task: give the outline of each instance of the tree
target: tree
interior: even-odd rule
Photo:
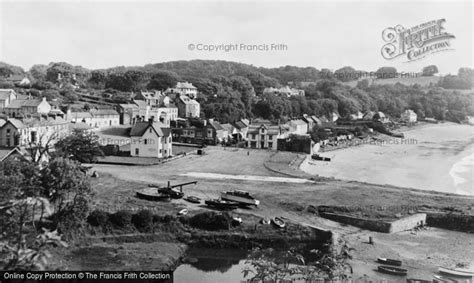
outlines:
[[[334,73],[334,76],[341,81],[345,82],[355,80],[359,79],[356,76],[357,71],[352,67],[348,66],[336,70]]]
[[[437,73],[438,73],[438,69],[436,65],[431,65],[424,67],[422,70],[422,76],[432,76]]]
[[[165,90],[169,88],[175,87],[177,83],[180,79],[178,75],[176,73],[168,71],[156,71],[151,77],[151,79],[147,86],[150,89]]]
[[[60,157],[56,157],[47,164],[41,171],[42,193],[52,204],[54,208],[53,223],[64,232],[73,232],[72,227],[80,223],[86,219],[89,207],[88,208],[89,197],[92,191],[88,176],[86,174],[86,170],[76,161]],[[72,231],[68,231],[69,226]]]
[[[74,129],[72,133],[66,137],[63,138],[56,143],[56,149],[58,155],[64,157],[84,163],[90,163],[96,161],[98,156],[103,156],[103,153],[100,148],[99,137],[94,133],[79,129]]]
[[[29,71],[30,75],[32,76],[35,81],[39,81],[42,82],[46,80],[46,78],[48,66],[40,64],[36,64],[31,67]]]
[[[245,278],[250,276],[250,282],[284,282],[293,280],[307,282],[313,282],[321,280],[332,282],[336,282],[343,281],[348,278],[350,273],[352,273],[352,268],[347,260],[351,258],[350,249],[344,241],[339,240],[336,248],[332,246],[324,253],[318,250],[310,251],[318,257],[318,261],[306,263],[305,258],[294,250],[278,251],[270,248],[264,250],[257,248],[253,249],[246,260],[245,264],[251,266],[251,268],[247,267],[242,271]]]
[[[389,67],[385,66],[387,67],[381,67],[377,70],[375,74],[378,79],[384,79],[393,78],[397,77],[397,71],[395,67]]]

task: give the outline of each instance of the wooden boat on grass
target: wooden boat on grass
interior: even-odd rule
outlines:
[[[178,214],[179,215],[183,215],[183,216],[188,214],[189,210],[188,212],[188,209],[183,209],[179,211]]]
[[[318,154],[314,154],[310,157],[314,160],[325,161],[331,161],[331,158],[321,156]]]
[[[187,196],[183,199],[189,202],[199,204],[201,201],[201,199],[195,196]]]
[[[159,192],[158,188],[154,188],[150,187],[149,188],[145,188],[136,192],[136,196],[139,198],[147,200],[156,201],[170,201],[171,199],[170,195]]]
[[[279,228],[284,228],[286,225],[285,221],[280,217],[276,217],[272,219],[272,223]]]
[[[406,276],[407,274],[407,270],[405,269],[400,268],[391,266],[378,266],[378,271],[384,273],[392,275],[401,276]]]
[[[222,209],[226,210],[227,209],[231,210],[232,209],[236,209],[239,205],[238,203],[230,201],[227,201],[219,199],[212,199],[210,200],[206,200],[205,203],[207,205],[210,207],[218,209]]]
[[[377,257],[377,262],[382,264],[396,266],[401,266],[402,264],[402,262],[398,260],[391,259],[385,258],[380,258],[382,257],[378,258]]]
[[[407,279],[407,283],[432,283],[432,280],[419,279],[409,278],[411,279]]]
[[[271,223],[271,220],[268,218],[262,218],[260,222],[261,222],[261,224],[267,225]]]
[[[236,202],[243,206],[258,206],[260,202],[257,200],[246,191],[238,190],[233,190],[235,191],[231,191],[223,192],[221,194],[221,199],[223,200]]]
[[[449,276],[462,277],[466,278],[470,278],[474,277],[474,272],[469,271],[465,271],[457,269],[450,269],[442,267],[441,267],[438,269],[439,273],[444,274]]]
[[[432,276],[436,279],[433,279],[433,282],[436,283],[457,283],[458,281],[454,279],[449,278],[444,276],[438,275],[434,275]]]

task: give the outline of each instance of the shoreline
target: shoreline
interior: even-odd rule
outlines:
[[[473,169],[469,168],[472,164],[472,148],[474,148],[474,135],[471,130],[471,126],[451,123],[433,124],[423,124],[412,127],[407,127],[402,129],[406,139],[413,139],[417,142],[410,144],[363,144],[330,151],[332,162],[310,161],[308,157],[300,166],[300,170],[310,175],[336,179],[346,181],[355,181],[383,185],[389,185],[426,191],[436,191],[461,195],[463,191],[457,188],[452,174],[454,170],[458,174],[466,174]],[[464,195],[473,196],[472,187],[464,188]],[[462,178],[464,186],[471,184],[472,179]]]

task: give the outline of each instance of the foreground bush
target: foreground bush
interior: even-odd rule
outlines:
[[[90,213],[87,219],[88,223],[92,225],[93,226],[104,226],[108,223],[109,219],[108,213],[104,211],[97,209]]]
[[[154,216],[152,212],[148,210],[140,210],[139,212],[133,215],[131,221],[136,228],[140,231],[149,231],[153,225],[153,216]]]
[[[132,214],[128,211],[124,210],[120,210],[110,216],[110,221],[115,225],[119,227],[129,227],[131,224]]]
[[[227,213],[223,214],[214,212],[204,212],[194,215],[196,216],[191,217],[189,222],[192,227],[201,229],[210,230],[228,230],[230,226],[231,218]]]

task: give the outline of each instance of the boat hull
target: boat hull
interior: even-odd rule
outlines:
[[[405,269],[397,268],[390,266],[379,266],[378,269],[378,271],[384,273],[392,275],[401,276],[406,276],[407,274],[407,270]]]
[[[227,193],[221,193],[221,199],[223,200],[235,202],[239,203],[240,205],[247,206],[257,206],[259,205],[259,201],[254,199],[249,199],[244,197],[232,195]]]
[[[402,262],[398,260],[383,258],[378,258],[377,261],[378,262],[382,264],[390,265],[395,266],[401,266],[402,264]]]
[[[206,200],[205,203],[208,206],[213,208],[227,210],[236,209],[239,205],[238,203],[232,202],[227,202],[210,200]]]
[[[465,271],[455,270],[450,269],[446,268],[440,267],[438,271],[442,274],[451,276],[467,278],[472,278],[474,275],[474,273]]]
[[[275,217],[272,221],[273,225],[277,226],[279,228],[284,228],[286,225],[287,224],[283,221],[284,220],[278,217]]]

